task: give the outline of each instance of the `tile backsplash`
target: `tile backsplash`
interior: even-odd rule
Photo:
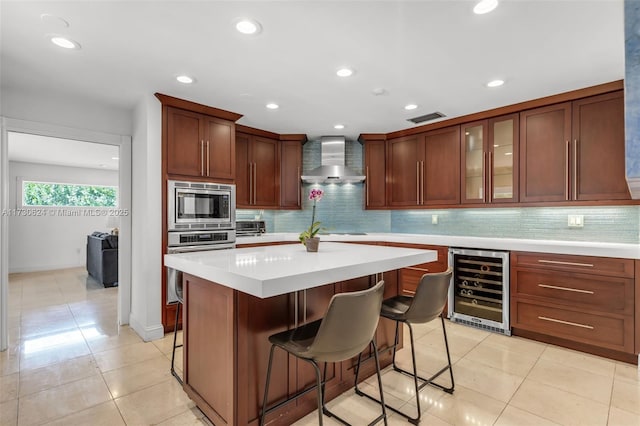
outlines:
[[[267,232],[290,232],[299,233],[310,226],[313,202],[307,199],[311,187],[321,187],[325,192],[323,199],[317,203],[316,220],[321,221],[327,232],[383,232],[488,237],[624,243],[640,244],[640,206],[556,207],[478,208],[414,210],[364,210],[364,183],[351,184],[326,184],[320,185],[302,184],[303,209],[290,211],[280,210],[237,210],[237,219],[252,219],[259,217],[266,222]],[[303,151],[303,170],[307,171],[320,165],[320,141],[312,141],[305,144]],[[357,170],[362,169],[362,146],[356,142],[347,142],[346,147],[346,164]],[[583,215],[585,225],[581,228],[568,228],[568,215]],[[432,223],[433,215],[437,215],[437,224]]]

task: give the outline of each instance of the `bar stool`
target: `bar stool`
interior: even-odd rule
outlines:
[[[374,353],[379,390],[382,395],[382,386],[377,348],[373,339],[379,320],[379,314],[383,297],[384,281],[380,281],[374,286],[366,290],[336,294],[332,298],[323,318],[290,330],[271,335],[269,339],[271,345],[260,424],[264,425],[266,414],[298,398],[315,388],[317,392],[318,416],[319,425],[323,425],[323,413],[347,425],[347,422],[329,411],[324,405],[324,390],[326,378],[326,363],[322,379],[318,362],[340,362],[359,355],[359,361],[363,350],[372,344]],[[269,408],[267,407],[268,395],[274,350],[276,346],[302,360],[309,362],[314,368],[316,375],[316,385],[297,394]],[[387,424],[386,409],[382,398],[381,409],[383,413],[369,424],[373,425],[382,420]]]
[[[393,349],[393,370],[411,376],[414,382],[417,410],[417,417],[412,417],[387,404],[386,407],[408,419],[413,424],[419,424],[421,415],[419,391],[427,385],[434,386],[450,394],[454,392],[454,379],[443,313],[447,300],[449,287],[452,276],[452,269],[448,268],[445,272],[427,274],[423,275],[413,297],[399,295],[386,300],[382,304],[380,316],[396,321],[395,340],[393,346],[382,351],[382,353]],[[432,321],[440,316],[443,332],[447,358],[447,365],[428,378],[419,377],[417,372],[412,324],[425,323]],[[409,327],[413,372],[402,369],[396,363],[396,350],[399,343],[399,323],[405,323]],[[451,386],[447,387],[432,382],[447,370],[450,372]],[[356,385],[355,390],[357,394],[379,402],[377,399],[361,391]],[[418,385],[418,379],[422,382]]]
[[[181,278],[180,280],[172,280],[175,286],[174,290],[177,297],[176,310],[176,314],[174,328],[173,346],[171,362],[171,373],[177,380],[182,386],[183,380],[179,376],[175,370],[174,366],[176,349],[183,346],[183,344],[177,345],[178,322],[180,313],[180,309],[184,302],[183,299],[183,286]]]

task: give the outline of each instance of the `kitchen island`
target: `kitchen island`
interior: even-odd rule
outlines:
[[[436,252],[428,250],[322,242],[318,253],[308,253],[301,244],[254,247],[238,249],[165,255],[165,266],[183,271],[185,308],[183,312],[184,362],[184,390],[216,425],[235,425],[258,424],[270,346],[268,339],[270,335],[322,317],[331,298],[336,293],[361,290],[374,284],[380,278],[385,279],[385,298],[398,294],[397,269],[436,260]],[[314,384],[314,373],[310,366],[280,351],[275,351],[269,404],[273,404]],[[327,366],[326,399],[331,399],[353,386],[355,359]],[[311,393],[272,413],[267,420],[270,424],[289,424],[315,409],[315,395]],[[380,347],[388,346],[393,341],[394,323],[381,319],[376,336]],[[374,372],[373,363],[366,363],[363,368],[364,378]],[[389,355],[382,361],[389,363]]]

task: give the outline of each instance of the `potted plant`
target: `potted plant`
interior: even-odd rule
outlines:
[[[317,252],[320,238],[316,236],[321,229],[321,221],[315,221],[316,203],[322,199],[323,191],[317,188],[314,188],[310,190],[309,199],[313,201],[312,218],[310,227],[299,235],[300,242],[305,245],[308,252]]]

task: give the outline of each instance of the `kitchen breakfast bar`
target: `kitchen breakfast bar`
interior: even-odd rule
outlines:
[[[437,260],[436,251],[360,244],[322,242],[318,253],[308,253],[302,244],[277,245],[165,255],[166,266],[183,272],[184,299],[183,322],[183,368],[184,390],[215,425],[258,425],[270,347],[268,339],[270,335],[323,317],[331,297],[337,293],[362,290],[373,285],[380,279],[385,279],[385,299],[398,294],[397,269]],[[268,405],[275,404],[315,383],[315,376],[311,366],[277,350],[274,359]],[[327,365],[326,400],[330,400],[353,386],[355,359]],[[276,410],[267,417],[267,424],[288,425],[315,409],[316,394],[311,392],[303,397]],[[381,318],[376,335],[379,349],[393,344],[394,324]],[[374,362],[363,363],[361,377],[367,377],[375,372]],[[391,357],[388,353],[381,361],[382,365],[388,365]]]

